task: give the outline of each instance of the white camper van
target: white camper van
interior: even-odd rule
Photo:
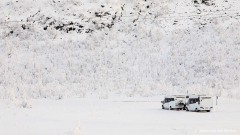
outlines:
[[[167,109],[171,110],[176,109],[183,109],[184,107],[185,100],[185,96],[181,95],[173,95],[171,96],[165,96],[164,100],[162,102],[162,109]]]
[[[191,96],[187,96],[186,99],[187,99],[186,102],[186,111],[205,111],[210,112],[211,110],[212,108],[213,110],[213,100],[211,96],[201,95],[189,95]]]

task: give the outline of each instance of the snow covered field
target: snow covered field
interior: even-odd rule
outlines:
[[[161,135],[212,135],[240,135],[240,99],[240,90],[240,1],[236,0],[121,0],[6,0],[0,0],[0,131],[0,135]],[[161,103],[162,97],[157,95],[178,94],[182,93],[195,94],[203,94],[221,97],[218,105],[211,113],[201,112],[170,111],[161,109]],[[115,92],[120,95],[110,95]]]
[[[220,98],[219,101],[219,106],[215,107],[214,111],[209,113],[203,112],[198,113],[193,112],[162,110],[160,101],[162,100],[162,97],[139,98],[136,97],[132,98],[122,98],[124,97],[110,98],[105,100],[92,97],[88,97],[83,99],[77,98],[65,99],[61,100],[43,99],[32,100],[32,108],[27,109],[25,108],[19,108],[13,105],[6,100],[0,100],[0,134],[3,135],[157,135],[161,134],[176,135],[220,135],[240,135],[240,101]]]

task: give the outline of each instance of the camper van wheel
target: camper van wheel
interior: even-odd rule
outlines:
[[[165,109],[163,105],[162,104],[162,109]]]
[[[196,108],[195,111],[198,112],[200,111]]]
[[[170,105],[170,110],[174,110],[173,109]]]

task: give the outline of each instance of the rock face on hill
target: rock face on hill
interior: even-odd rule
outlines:
[[[0,24],[0,98],[37,98],[79,96],[84,96],[86,92],[94,92],[105,98],[109,92],[120,93],[130,96],[138,95],[147,96],[157,94],[192,93],[201,94],[207,94],[240,98],[240,29],[239,24],[240,14],[238,8],[240,4],[237,0],[195,0],[191,1],[187,0],[158,0],[112,1],[104,0],[100,1],[90,0],[81,1],[77,0],[33,0],[19,0],[15,1],[3,0],[0,4]]]

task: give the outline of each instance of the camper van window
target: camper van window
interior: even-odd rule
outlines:
[[[195,98],[193,103],[197,103],[199,101],[197,100],[199,99]]]
[[[198,99],[197,97],[196,102],[199,102],[199,98]]]
[[[189,99],[189,104],[192,104],[192,99]]]
[[[192,104],[193,104],[199,101],[199,99],[195,98],[191,98],[193,99],[189,99],[189,103]]]
[[[169,102],[169,98],[166,98],[165,101],[166,103]]]
[[[194,99],[191,99],[190,102],[190,104],[193,104],[194,103]]]
[[[174,98],[165,98],[165,103],[169,102],[174,101]]]

